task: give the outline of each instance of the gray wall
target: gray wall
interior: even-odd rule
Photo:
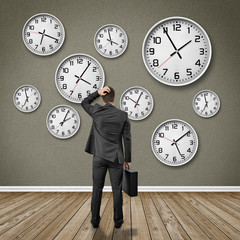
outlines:
[[[126,0],[122,1],[43,0],[26,1],[0,0],[1,6],[0,25],[1,29],[0,42],[1,59],[0,114],[0,186],[37,185],[66,185],[83,186],[92,184],[91,175],[91,162],[92,156],[83,151],[87,140],[91,124],[89,117],[78,104],[70,103],[59,94],[55,86],[54,78],[55,70],[62,59],[71,54],[80,52],[92,55],[102,64],[106,75],[106,83],[116,88],[116,106],[119,107],[119,98],[123,91],[131,86],[138,85],[148,89],[153,95],[155,102],[154,110],[148,118],[142,121],[132,122],[132,138],[133,168],[139,170],[139,185],[191,186],[196,185],[216,186],[239,185],[240,159],[240,135],[239,120],[240,114],[239,101],[240,79],[239,81],[240,55],[239,39],[240,35],[239,16],[240,6],[239,1],[211,1],[205,0],[199,1],[173,0],[151,1],[147,0],[137,1]],[[199,23],[206,31],[210,37],[213,49],[212,61],[206,73],[196,82],[187,86],[176,88],[164,85],[152,78],[145,68],[142,60],[141,49],[144,37],[148,30],[157,22],[162,19],[171,16],[185,16]],[[150,142],[151,136],[157,125],[170,118],[178,118],[189,122],[197,131],[199,138],[199,150],[193,160],[184,166],[175,168],[166,166],[158,161],[152,153]],[[66,38],[63,47],[54,55],[47,57],[36,56],[26,49],[22,40],[22,28],[28,18],[39,12],[46,12],[57,16],[65,26]],[[125,53],[117,59],[106,59],[100,56],[96,51],[93,44],[93,37],[98,28],[107,23],[114,23],[121,26],[128,33],[129,44]],[[46,128],[45,119],[50,109],[59,104],[69,104],[77,110],[81,119],[81,126],[79,131],[73,138],[66,140],[60,140],[53,137]],[[221,108],[219,113],[211,119],[200,118],[192,109],[192,101],[194,94],[203,89],[211,89],[218,94],[221,100]],[[15,108],[12,99],[13,94],[17,87],[24,84],[31,84],[38,88],[42,97],[42,102],[38,110],[29,114],[22,113]],[[108,177],[105,185],[109,185]]]

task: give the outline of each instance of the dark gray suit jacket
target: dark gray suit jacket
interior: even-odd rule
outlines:
[[[85,111],[92,117],[93,121],[91,130],[86,146],[85,151],[96,156],[113,162],[118,156],[118,163],[131,162],[131,139],[130,124],[127,113],[118,109],[113,105],[110,102],[103,106],[96,104],[93,107],[91,104],[96,98],[100,96],[97,91],[96,91],[83,100],[81,104]],[[124,141],[125,158],[123,152],[122,137]]]

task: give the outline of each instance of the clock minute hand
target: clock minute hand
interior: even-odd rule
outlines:
[[[177,147],[177,143],[176,142],[173,138],[174,144],[176,147],[180,155],[181,157],[182,155],[180,151],[178,145]]]
[[[173,143],[170,145],[173,145],[181,139],[190,132],[190,130],[184,134]]]
[[[169,35],[166,29],[164,27],[164,32],[167,36],[172,45],[176,51],[175,54],[176,52],[181,60],[182,58],[182,57],[178,51],[175,45]]]
[[[137,105],[138,104],[139,106],[138,102],[139,102],[141,95],[142,97],[143,92],[140,93],[142,94],[140,94],[138,99],[134,107],[135,109]]]
[[[111,36],[109,31],[109,27],[108,29],[108,33],[111,45],[112,45],[112,41]]]
[[[58,42],[58,39],[51,36],[47,34],[44,34],[46,36],[53,39],[57,42]],[[41,34],[42,34],[44,33],[38,32]]]
[[[131,98],[129,96],[129,99],[138,105],[140,105],[138,103]]]

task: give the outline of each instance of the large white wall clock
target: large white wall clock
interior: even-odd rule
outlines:
[[[65,38],[65,32],[64,27],[60,20],[54,16],[50,14],[46,13],[40,13],[35,15],[28,19],[23,28],[22,35],[25,46],[33,53],[42,56],[47,56],[52,54],[59,50],[63,43]]]
[[[79,103],[90,94],[97,90],[101,89],[104,85],[105,77],[103,69],[100,63],[94,58],[86,54],[78,53],[80,54],[74,54],[66,58],[61,62],[57,68],[55,76],[55,80],[56,86],[59,92],[63,97],[72,102]]]
[[[48,129],[51,134],[57,138],[64,139],[69,138],[76,134],[80,126],[80,118],[76,110],[73,108],[67,105],[61,105],[54,107],[48,114],[46,120],[46,124]]]
[[[191,160],[197,152],[198,146],[198,137],[196,132],[192,126],[188,123],[182,120],[176,119],[172,119],[166,121],[162,123],[157,127],[153,133],[151,141],[152,150],[157,159],[163,163],[170,166],[179,166],[185,164]]]
[[[219,111],[220,107],[220,100],[217,94],[214,92],[210,90],[202,90],[195,95],[193,99],[193,108],[196,113],[200,116],[206,118],[213,117]]]
[[[30,85],[25,85],[21,86],[14,92],[13,99],[14,104],[18,110],[27,113],[35,111],[39,106],[41,101],[41,96],[38,90],[34,87]]]
[[[128,40],[126,32],[120,27],[114,24],[109,24],[102,26],[96,33],[94,39],[94,45],[99,54],[100,54],[105,57],[110,58],[114,58],[118,57],[122,54],[123,54],[126,49],[128,44]]]
[[[147,33],[143,43],[142,52],[143,61],[149,73],[157,80],[167,85],[174,86],[183,86],[192,83],[201,77],[208,67],[211,59],[212,50],[210,40],[204,29],[198,24],[192,20],[182,17],[171,17],[162,20],[154,25]]]
[[[135,87],[128,88],[122,95],[120,99],[120,106],[121,110],[126,111],[128,114],[129,119],[134,120],[142,120],[147,117],[148,117],[151,112],[153,108],[154,102],[152,96],[149,91],[142,87],[137,86],[133,86]]]

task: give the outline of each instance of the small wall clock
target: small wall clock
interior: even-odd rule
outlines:
[[[90,94],[97,90],[101,89],[104,85],[105,77],[103,69],[99,62],[94,58],[86,54],[78,53],[80,54],[74,54],[64,59],[59,65],[56,71],[55,78],[56,87],[61,95],[68,100],[72,102],[79,103]]]
[[[159,81],[167,85],[174,86],[183,86],[192,83],[201,77],[208,67],[211,59],[212,49],[210,40],[204,29],[194,21],[187,18],[179,17],[171,17],[162,20],[154,25],[148,32],[144,40],[142,50],[142,55],[145,66],[150,74]]]
[[[157,127],[153,133],[151,141],[152,150],[157,159],[163,163],[170,166],[179,166],[185,164],[191,160],[197,152],[198,146],[198,138],[197,134],[192,126],[188,123],[182,120],[176,119],[172,119],[166,121],[162,123]]]
[[[122,95],[120,99],[120,106],[121,110],[126,111],[128,114],[129,119],[134,120],[142,120],[148,116],[151,112],[153,108],[154,102],[152,96],[149,91],[142,87],[136,86],[134,87],[128,88]]]
[[[23,28],[22,35],[25,46],[33,53],[42,56],[47,56],[52,54],[59,50],[63,43],[65,38],[65,32],[64,27],[60,20],[54,16],[50,14],[46,13],[40,13],[35,15],[28,19]]]
[[[122,54],[123,54],[126,49],[128,44],[128,40],[126,32],[120,27],[114,24],[109,24],[102,26],[96,33],[94,39],[94,45],[99,54],[100,54],[105,57],[110,58],[114,58],[118,57]]]
[[[202,90],[195,95],[193,99],[193,108],[196,113],[200,116],[206,118],[213,117],[219,111],[220,107],[220,100],[217,94],[214,92],[210,90]]]
[[[64,139],[69,138],[76,134],[80,126],[80,118],[76,110],[73,108],[67,105],[61,105],[54,107],[48,114],[46,120],[46,124],[48,129],[51,134],[57,138]]]
[[[14,93],[13,97],[13,101],[17,109],[23,112],[27,113],[35,111],[39,106],[41,101],[41,96],[38,90],[34,87],[30,85],[22,85],[24,86],[20,86]]]

